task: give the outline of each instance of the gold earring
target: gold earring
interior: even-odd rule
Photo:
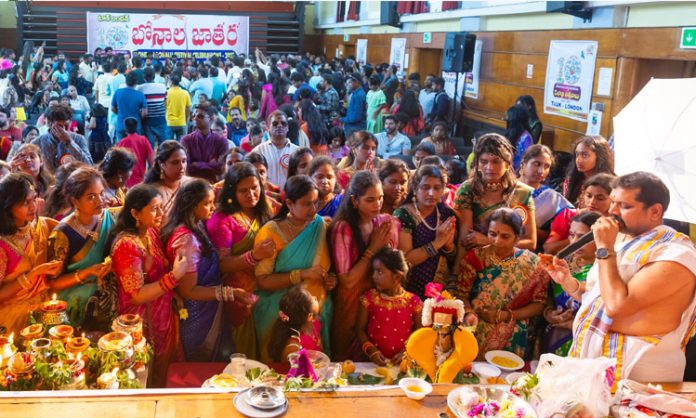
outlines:
[[[140,228],[140,222],[139,218],[135,218],[136,224],[136,228],[140,229],[138,228]]]
[[[160,176],[160,180],[164,180],[164,172],[165,171],[161,170],[160,174],[159,178]]]

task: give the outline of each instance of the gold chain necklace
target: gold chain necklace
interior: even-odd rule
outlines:
[[[23,227],[18,227],[17,232],[13,234],[6,237],[5,239],[19,251],[24,251],[29,242],[33,237],[33,232],[32,223],[30,222]]]
[[[494,250],[492,250],[490,256],[491,262],[502,269],[506,269],[512,266],[516,262],[514,250],[512,255],[502,259],[495,254]]]

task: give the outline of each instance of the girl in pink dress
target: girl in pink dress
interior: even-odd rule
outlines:
[[[421,317],[423,304],[418,296],[405,290],[402,286],[402,282],[408,271],[408,267],[403,253],[399,250],[384,247],[376,253],[372,261],[374,288],[369,290],[361,296],[356,325],[356,333],[365,355],[375,364],[383,366],[388,363],[399,364],[404,351],[406,342],[413,331],[421,326]]]

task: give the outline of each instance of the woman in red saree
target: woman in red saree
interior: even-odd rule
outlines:
[[[4,328],[7,334],[13,333],[17,336],[20,329],[27,325],[29,311],[36,308],[46,299],[48,287],[45,279],[47,275],[57,274],[63,265],[58,261],[47,262],[48,235],[56,224],[54,220],[37,216],[37,194],[30,176],[26,174],[14,173],[3,178],[0,182],[0,327]]]
[[[182,259],[175,260],[173,272],[163,252],[157,231],[163,218],[162,197],[154,186],[140,184],[131,189],[126,196],[124,206],[119,215],[118,221],[110,233],[110,241],[106,247],[113,260],[112,268],[118,282],[119,314],[138,314],[143,320],[145,337],[155,348],[152,373],[154,386],[164,387],[169,364],[183,358],[179,335],[179,317],[173,306],[173,290],[178,284],[178,280],[186,273],[185,264]]]
[[[338,284],[334,293],[334,318],[331,330],[332,360],[363,360],[355,328],[361,296],[374,285],[371,279],[371,257],[384,246],[397,247],[399,238],[400,224],[398,220],[389,214],[381,214],[383,195],[381,181],[373,174],[366,171],[359,171],[352,178],[338,211],[334,217],[329,229],[329,237],[333,266],[338,277]]]

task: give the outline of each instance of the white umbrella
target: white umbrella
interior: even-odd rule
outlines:
[[[696,223],[696,77],[682,79],[652,79],[614,119],[615,169],[618,176],[637,171],[647,171],[659,176],[670,190],[670,204],[664,218]]]

